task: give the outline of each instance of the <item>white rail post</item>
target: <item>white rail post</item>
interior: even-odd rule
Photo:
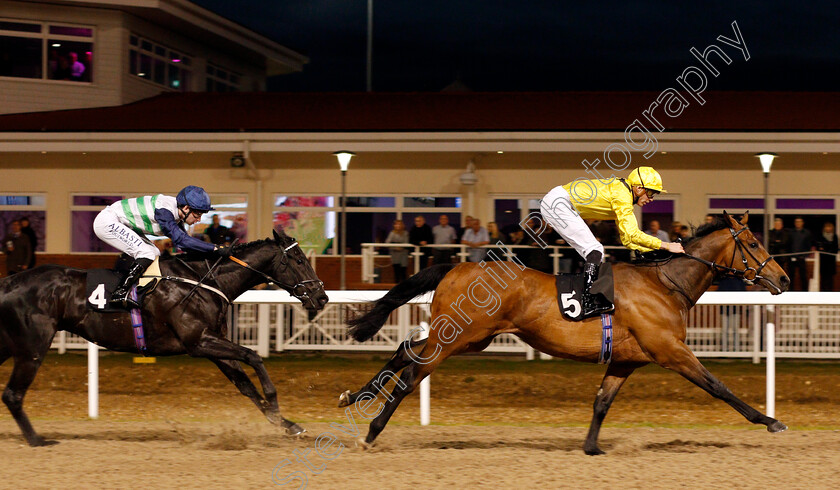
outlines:
[[[258,327],[257,336],[257,352],[261,357],[266,358],[270,356],[270,313],[269,304],[265,303],[266,304],[259,304],[257,308],[257,323]]]
[[[420,382],[420,422],[422,426],[426,426],[430,424],[430,376],[428,376]],[[426,322],[420,322],[420,325],[423,329],[420,334],[420,340],[428,338],[429,332],[429,324]]]
[[[770,315],[774,313],[774,305],[768,305],[766,310],[768,315],[766,326],[765,340],[766,344],[766,413],[768,417],[775,418],[775,323],[770,321]]]
[[[753,364],[759,364],[761,359],[761,346],[760,342],[761,336],[761,307],[756,305],[752,307],[753,309],[753,326],[752,324],[753,332]]]
[[[89,416],[92,420],[98,418],[99,386],[99,370],[98,365],[99,357],[98,346],[92,342],[88,342],[88,399],[89,397],[88,410]]]
[[[280,352],[284,351],[285,329],[285,312],[286,304],[276,304],[276,330],[275,334],[276,340],[276,344],[275,351]]]
[[[58,353],[61,354],[65,354],[66,352],[66,336],[67,332],[63,330],[58,333],[59,340],[58,338]]]

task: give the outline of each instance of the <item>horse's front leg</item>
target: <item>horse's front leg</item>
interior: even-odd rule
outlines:
[[[760,412],[738,398],[719,380],[706,369],[686,345],[678,339],[662,340],[652,345],[645,345],[640,342],[645,350],[652,356],[656,363],[667,369],[677,372],[693,383],[700,387],[716,398],[723,400],[746,418],[749,422],[766,425],[769,432],[780,432],[786,430],[787,426],[779,421]]]
[[[188,355],[195,357],[205,357],[216,363],[220,369],[237,387],[244,395],[249,397],[263,412],[271,423],[285,427],[287,433],[295,435],[305,431],[300,426],[284,418],[279,411],[276,389],[267,372],[259,355],[252,350],[234,343],[213,333],[204,332],[196,344],[187,347]],[[244,362],[253,368],[263,388],[264,398],[260,397],[255,386],[240,368],[223,360]]]

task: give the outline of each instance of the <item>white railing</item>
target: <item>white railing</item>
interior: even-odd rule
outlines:
[[[700,357],[750,358],[757,363],[764,355],[763,326],[770,322],[775,323],[777,357],[817,359],[840,359],[840,293],[815,293],[789,292],[775,297],[766,292],[706,292],[689,313],[686,344]],[[420,297],[394,311],[378,335],[364,343],[355,342],[347,333],[346,320],[370,308],[368,303],[381,297],[386,291],[329,291],[330,302],[311,322],[300,302],[283,291],[247,291],[237,299],[231,309],[229,337],[239,344],[253,349],[265,358],[273,351],[318,351],[393,352],[409,333],[423,321],[429,322],[430,295]],[[535,354],[532,348],[513,335],[503,334],[495,339],[485,351],[491,353],[521,353],[531,360]],[[84,349],[88,345],[83,338],[61,331],[56,337],[52,346],[62,353],[69,349]],[[765,305],[776,305],[774,316],[768,315]]]
[[[453,249],[453,255],[461,262],[468,261],[470,247],[462,244],[433,244],[422,246],[416,246],[409,243],[361,243],[362,269],[362,283],[375,283],[379,276],[376,272],[376,258],[390,256],[378,254],[377,249],[390,248],[399,248],[413,250],[408,254],[412,259],[415,270],[421,270],[421,258],[425,255],[420,249]],[[531,245],[504,245],[511,252],[506,252],[497,245],[491,244],[480,247],[489,250],[494,250],[498,256],[508,260],[517,255],[517,250],[529,252],[543,250],[548,251],[552,261],[552,269],[554,274],[568,271],[572,261],[572,257],[577,257],[577,253],[570,246],[550,246],[544,249]],[[622,246],[605,246],[606,258],[610,257],[610,250],[628,251],[628,249]]]

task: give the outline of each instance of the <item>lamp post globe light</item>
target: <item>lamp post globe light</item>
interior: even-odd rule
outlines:
[[[347,151],[338,151],[332,154],[337,158],[341,171],[341,219],[339,240],[340,254],[340,290],[346,290],[346,267],[345,263],[346,243],[346,176],[350,161],[355,154]]]
[[[759,158],[764,176],[764,240],[763,240],[765,249],[769,251],[770,218],[769,201],[768,195],[769,191],[769,176],[771,167],[774,160],[778,155],[766,152],[754,155]]]

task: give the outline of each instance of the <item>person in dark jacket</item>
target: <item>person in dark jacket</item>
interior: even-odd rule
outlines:
[[[20,222],[16,220],[10,224],[9,232],[3,239],[3,244],[2,249],[6,256],[6,261],[7,273],[11,275],[26,270],[31,259],[32,251],[28,237],[21,232]]]
[[[826,222],[823,227],[822,233],[815,243],[817,251],[823,252],[820,257],[820,291],[824,291],[828,292],[835,291],[834,284],[834,280],[837,268],[838,238],[835,232],[835,227],[833,223]]]
[[[790,253],[791,241],[790,231],[784,227],[782,218],[774,218],[773,230],[772,228],[769,233],[768,251],[770,255],[777,255]],[[782,257],[775,257],[774,259],[785,271],[789,273],[789,257],[786,256]]]
[[[811,232],[804,227],[804,221],[801,217],[797,217],[794,222],[795,228],[790,232],[791,238],[791,253],[799,253],[799,255],[793,255],[791,258],[790,272],[791,290],[796,291],[808,291],[808,277],[806,263],[806,259],[810,254],[805,253],[813,250],[813,240]],[[797,288],[797,276],[799,280],[799,284]]]
[[[430,254],[429,248],[424,246],[434,242],[434,238],[431,227],[427,224],[423,216],[417,216],[414,220],[414,225],[409,232],[409,243],[410,243],[416,246],[421,246],[420,251],[423,254],[420,258],[420,268],[423,269],[427,267]]]
[[[28,266],[29,270],[35,266],[36,258],[35,253],[37,249],[38,241],[37,235],[34,229],[30,226],[30,222],[28,217],[21,217],[20,221],[21,231],[24,234],[29,238],[31,251],[31,257]]]

